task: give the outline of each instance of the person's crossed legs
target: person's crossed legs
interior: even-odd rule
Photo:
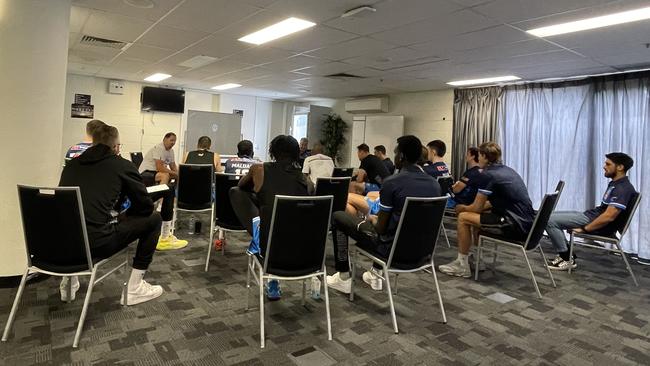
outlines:
[[[577,267],[575,257],[570,259],[568,244],[564,230],[568,230],[582,227],[586,225],[591,221],[583,212],[575,211],[559,211],[551,214],[547,226],[546,231],[558,255],[549,262],[549,268],[557,270],[566,270]]]

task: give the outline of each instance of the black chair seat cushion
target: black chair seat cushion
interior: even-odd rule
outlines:
[[[241,224],[237,223],[231,223],[222,221],[218,219],[215,221],[215,225],[222,229],[229,230],[240,231],[245,229]]]
[[[177,201],[177,206],[179,209],[190,210],[206,210],[211,208],[211,204],[212,203],[208,202],[201,204],[190,204],[184,203],[179,201],[178,203]]]
[[[89,271],[88,264],[84,262],[80,264],[65,264],[55,263],[41,262],[32,258],[32,265],[40,269],[52,272],[61,273],[72,273],[85,271]],[[93,265],[107,258],[92,258]]]
[[[484,231],[480,231],[478,235],[482,236],[499,240],[509,242],[523,246],[525,243],[525,238],[523,239],[519,238],[515,238],[508,236],[490,232]]]
[[[280,269],[268,267],[266,273],[273,275],[285,277],[295,277],[308,275],[317,272],[322,268],[311,269],[307,269],[293,270],[285,268]],[[259,253],[254,255],[262,266],[264,265],[264,257]]]
[[[394,269],[403,270],[412,270],[431,263],[431,256],[427,256],[417,261],[413,262],[409,262],[399,261],[399,259],[394,257],[390,268]],[[379,246],[372,245],[368,243],[359,242],[355,245],[360,248],[372,255],[385,262],[389,261],[388,260],[388,256],[382,253]],[[388,251],[390,250],[390,244],[382,247]]]

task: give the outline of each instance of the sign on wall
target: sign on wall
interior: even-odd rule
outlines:
[[[94,116],[94,107],[91,103],[91,95],[85,94],[75,94],[75,98],[74,102],[71,106],[71,118],[83,118],[92,119]]]

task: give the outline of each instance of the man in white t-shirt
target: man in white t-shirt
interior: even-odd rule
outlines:
[[[177,137],[172,131],[164,135],[163,141],[150,149],[145,155],[139,169],[144,181],[145,185],[149,186],[157,184],[165,184],[169,183],[171,179],[178,179],[178,168],[175,162],[173,147],[176,143]]]
[[[319,143],[315,143],[311,151],[312,155],[307,157],[304,162],[302,172],[308,176],[315,185],[318,178],[321,177],[331,177],[334,167],[334,163],[331,157],[323,154],[323,146]]]

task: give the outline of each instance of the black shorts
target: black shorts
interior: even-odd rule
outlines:
[[[157,173],[156,171],[146,170],[141,173],[144,185],[148,187],[151,186],[156,185],[155,178],[155,177]]]
[[[522,232],[516,223],[510,218],[506,216],[502,216],[492,212],[483,212],[480,216],[481,231],[494,234],[515,240],[526,240],[527,233]]]

